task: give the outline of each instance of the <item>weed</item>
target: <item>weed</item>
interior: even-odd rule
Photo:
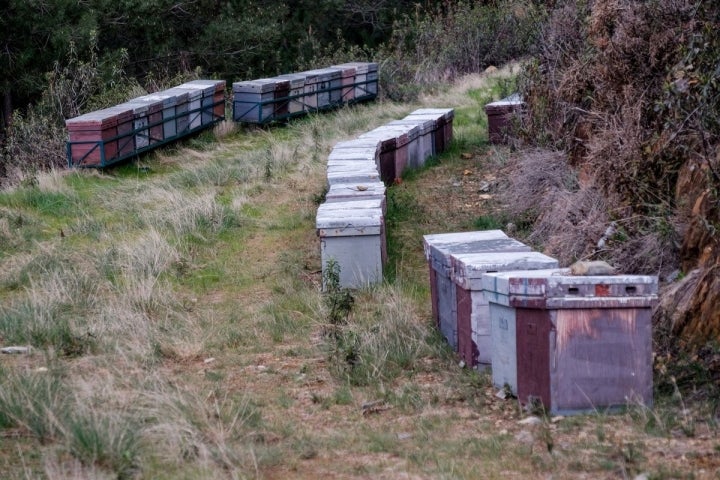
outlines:
[[[40,372],[10,373],[0,382],[0,426],[22,428],[34,436],[42,443],[46,443],[61,436],[63,428],[62,422],[66,419],[69,410],[68,393],[62,383],[62,379],[57,371]]]
[[[131,478],[137,466],[137,461],[140,450],[138,428],[130,418],[114,418],[96,411],[81,412],[77,410],[66,420],[65,435],[68,449],[72,455],[86,465],[95,465],[116,473],[118,478]]]

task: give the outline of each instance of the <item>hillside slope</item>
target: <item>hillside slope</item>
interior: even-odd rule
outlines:
[[[389,268],[387,284],[356,293],[347,321],[333,324],[328,298],[319,291],[319,246],[314,227],[315,211],[324,186],[325,158],[333,144],[404,115],[421,105],[378,103],[308,118],[281,128],[237,130],[231,124],[128,165],[105,171],[55,172],[0,194],[0,344],[33,344],[31,354],[0,356],[0,470],[3,478],[173,478],[478,478],[625,478],[644,472],[657,478],[711,478],[720,465],[712,413],[704,408],[685,406],[681,396],[659,395],[654,409],[633,405],[616,415],[598,414],[569,418],[528,417],[513,399],[499,399],[486,374],[462,369],[431,324],[427,272],[420,239],[422,234],[477,228],[479,217],[492,217],[498,208],[495,186],[506,165],[509,150],[487,146],[483,104],[504,95],[503,82],[476,75],[423,100],[422,106],[456,107],[455,143],[446,155],[391,188],[388,201]],[[336,338],[352,340],[354,357],[341,347]]]

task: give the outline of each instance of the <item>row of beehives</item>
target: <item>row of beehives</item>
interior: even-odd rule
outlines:
[[[493,383],[499,388],[507,388],[524,404],[540,401],[548,413],[576,413],[640,403],[648,406],[652,405],[652,369],[651,314],[653,304],[657,301],[657,277],[634,275],[572,276],[570,270],[558,268],[558,262],[497,230],[425,235],[423,244],[429,268],[433,315],[442,334],[469,367],[491,367]]]
[[[443,152],[452,139],[453,109],[418,109],[403,119],[394,121],[363,134],[355,139],[336,144],[328,157],[327,176],[329,188],[324,203],[319,206],[316,219],[317,232],[320,239],[323,275],[326,279],[333,263],[338,266],[339,286],[345,288],[356,288],[381,281],[386,257],[385,224],[385,197],[386,185],[396,183],[406,168],[417,168],[423,165],[429,157]]]
[[[91,112],[65,121],[68,130],[67,157],[69,166],[88,167],[104,167],[209,127],[225,118],[225,82],[220,80],[194,80],[169,89],[135,98],[129,101],[112,107]]]
[[[282,75],[276,77],[237,82],[233,83],[233,119],[238,122],[262,124],[353,103],[375,99],[378,92],[378,64],[370,62],[351,62],[324,68]]]
[[[225,82],[220,80],[196,80],[162,91],[138,97],[116,106],[87,113],[65,121],[68,131],[67,156],[69,167],[105,167],[209,127],[225,118]],[[266,123],[346,104],[375,99],[378,91],[377,63],[353,62],[332,67],[284,75],[278,77],[233,83],[233,120],[246,123]]]

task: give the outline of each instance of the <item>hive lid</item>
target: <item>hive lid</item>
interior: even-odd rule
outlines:
[[[336,160],[331,162],[328,162],[327,169],[328,174],[332,174],[341,172],[364,173],[373,174],[377,172],[377,166],[374,160],[352,160],[348,161]]]
[[[359,138],[379,138],[384,140],[394,138],[396,148],[405,145],[409,142],[408,129],[404,126],[383,125],[367,132],[359,136]]]
[[[146,95],[139,98],[146,98],[151,101],[158,101],[162,103],[164,107],[169,107],[173,106],[177,104],[177,98],[173,92],[168,92],[166,89],[165,91],[157,92]]]
[[[233,92],[242,93],[265,93],[274,91],[275,87],[275,82],[273,79],[265,78],[263,79],[259,79],[237,82],[233,82]]]
[[[466,289],[481,290],[483,286],[481,280],[486,273],[503,271],[549,269],[558,268],[558,260],[535,251],[518,252],[506,251],[495,251],[488,253],[451,253],[451,259],[452,269],[451,276],[456,283]]]
[[[409,116],[415,116],[430,115],[443,118],[448,121],[454,119],[454,109],[450,108],[421,108],[423,109],[418,109],[412,112]]]
[[[469,242],[481,240],[502,239],[509,238],[502,230],[483,230],[482,231],[458,232],[435,234],[428,234],[423,236],[423,243],[426,259],[430,260],[431,248],[441,249],[450,247],[457,244],[463,244]]]
[[[347,148],[349,149],[333,149],[328,156],[328,161],[333,160],[375,160],[377,156],[377,149],[373,148],[363,148],[353,149]]]
[[[105,109],[98,110],[65,120],[66,127],[70,130],[76,131],[83,130],[94,130],[111,128],[117,125],[118,121],[118,116],[120,112],[117,108],[113,107]]]
[[[407,135],[410,140],[417,138],[421,131],[421,126],[419,123],[412,120],[395,120],[388,123],[387,126],[390,127],[403,128]]]
[[[356,73],[356,66],[351,64],[343,64],[339,65],[334,65],[330,67],[333,68],[340,69],[342,72],[342,76],[345,78],[349,77],[353,77]]]
[[[592,276],[571,276],[569,270],[565,269],[561,273],[554,271],[531,274],[527,272],[517,272],[495,273],[483,279],[483,288],[488,291],[504,295],[510,295],[519,297],[568,298],[611,298],[650,296],[656,295],[658,291],[658,277],[648,275],[614,275]]]
[[[380,198],[367,198],[363,199],[357,199],[332,202],[325,202],[323,205],[323,211],[358,209],[362,210],[373,209],[383,209],[384,200]]]
[[[327,203],[338,201],[338,199],[376,197],[384,199],[387,188],[383,182],[368,182],[366,183],[340,183],[331,185],[325,197]]]
[[[188,96],[188,90],[179,88],[178,87],[174,87],[163,91],[163,93],[169,94],[174,96],[177,104],[179,104],[187,102]]]
[[[304,75],[297,73],[292,73],[288,74],[279,75],[277,78],[288,80],[290,83],[290,89],[298,88],[305,85],[306,78]]]
[[[179,87],[188,86],[194,88],[199,88],[206,89],[212,88],[212,90],[216,92],[225,90],[225,86],[226,82],[223,80],[200,79],[186,82]]]
[[[359,138],[350,140],[338,142],[333,146],[333,150],[339,149],[352,148],[366,148],[373,149],[373,147],[377,153],[378,149],[379,151],[380,143],[377,139],[373,138]]]
[[[367,209],[353,208],[345,202],[340,202],[339,205],[346,205],[346,208],[334,208],[338,203],[323,203],[318,209],[316,220],[316,228],[319,236],[324,237],[379,235],[383,227],[383,216],[381,208],[371,208]]]
[[[523,105],[524,101],[519,93],[516,93],[497,101],[486,104],[484,108],[491,107],[497,107],[518,106]]]

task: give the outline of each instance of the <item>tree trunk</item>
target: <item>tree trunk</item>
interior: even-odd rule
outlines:
[[[10,126],[12,115],[12,99],[11,92],[9,90],[2,92],[2,102],[0,105],[0,138],[4,138],[5,133]]]

